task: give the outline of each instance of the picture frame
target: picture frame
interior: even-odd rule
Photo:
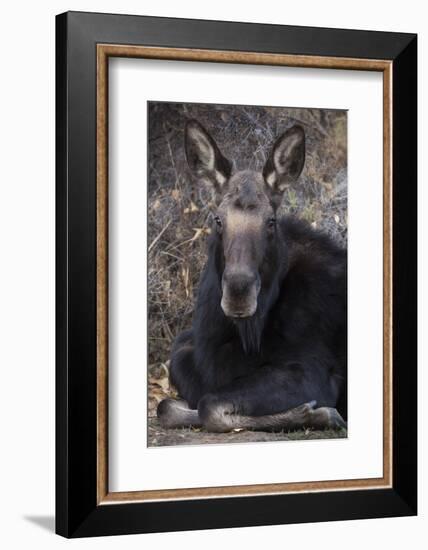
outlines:
[[[66,537],[78,537],[341,520],[416,515],[417,509],[416,239],[417,71],[417,35],[410,34],[133,16],[69,12],[56,17],[56,427],[56,533]],[[108,60],[113,57],[123,57],[276,66],[375,71],[383,74],[383,476],[375,479],[345,479],[328,481],[212,488],[194,488],[144,492],[144,488],[126,493],[108,491],[108,213]]]

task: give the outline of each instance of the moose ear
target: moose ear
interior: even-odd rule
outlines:
[[[304,165],[305,159],[305,132],[301,126],[295,125],[289,129],[276,140],[269,157],[264,167],[263,172],[264,179],[270,191],[276,194],[281,194],[285,189],[286,184],[297,179],[300,175]]]
[[[218,191],[222,191],[231,173],[231,163],[223,155],[212,137],[198,121],[194,120],[187,121],[185,132],[185,149],[187,161],[191,171],[194,175],[208,180],[215,186]]]

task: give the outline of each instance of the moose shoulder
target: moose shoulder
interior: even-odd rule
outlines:
[[[286,185],[299,177],[305,163],[305,133],[301,126],[293,126],[277,139],[262,172],[242,171],[232,174],[232,163],[223,155],[213,138],[199,122],[191,119],[185,128],[185,148],[188,165],[198,181],[204,180],[215,187],[218,204],[209,241],[208,259],[201,277],[192,326],[177,337],[171,353],[170,377],[182,400],[166,399],[159,404],[158,416],[164,427],[203,426],[209,431],[222,432],[238,428],[261,430],[289,430],[307,427],[318,429],[344,427],[347,414],[346,394],[347,320],[346,253],[328,237],[299,220],[288,216],[277,217],[277,211]]]

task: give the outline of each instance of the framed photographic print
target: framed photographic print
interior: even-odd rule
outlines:
[[[58,534],[72,537],[413,515],[417,510],[416,433],[416,35],[405,34],[69,12],[57,16],[57,230],[56,513]]]

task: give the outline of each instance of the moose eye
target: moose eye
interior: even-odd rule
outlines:
[[[222,226],[222,222],[219,216],[215,216],[214,219],[215,222],[218,227],[221,228]]]
[[[273,217],[268,220],[268,226],[269,228],[273,228],[274,227],[276,223],[276,219]]]

